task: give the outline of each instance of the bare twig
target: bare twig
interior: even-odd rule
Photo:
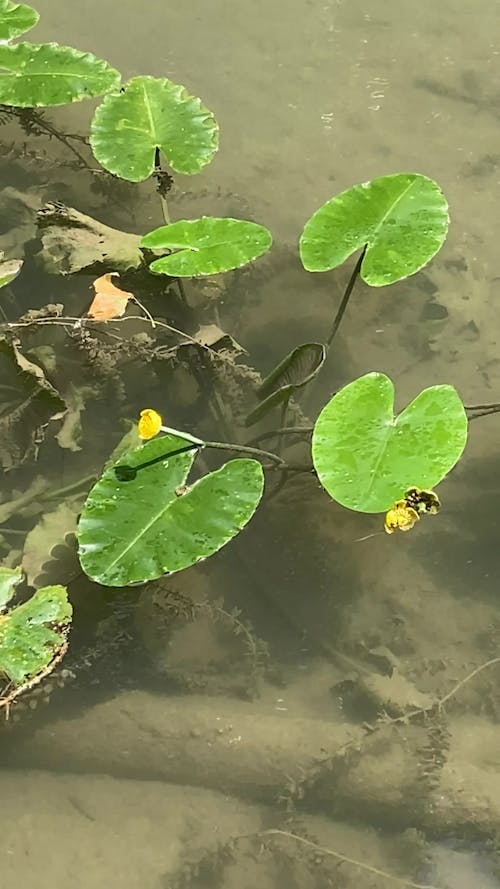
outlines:
[[[210,348],[200,343],[197,339],[182,331],[170,325],[152,318],[147,312],[147,317],[142,316],[128,315],[121,318],[112,319],[112,322],[103,322],[96,319],[68,316],[55,316],[52,318],[40,318],[27,321],[9,322],[0,325],[0,331],[4,329],[12,329],[28,327],[36,325],[49,325],[54,324],[67,327],[68,325],[97,324],[106,325],[110,323],[121,323],[132,320],[149,321],[153,326],[160,327],[169,331],[174,334],[183,338],[201,348]]]
[[[156,328],[156,324],[155,320],[148,310],[139,300],[135,295],[131,298],[144,313],[148,320],[150,321],[152,328]]]
[[[484,670],[500,663],[500,657],[496,657],[478,667],[469,673],[466,677],[455,684],[449,692],[438,700],[437,705],[439,709],[451,698],[456,695],[461,688]]]

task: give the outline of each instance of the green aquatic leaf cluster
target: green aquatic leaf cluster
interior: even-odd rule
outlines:
[[[190,485],[186,483],[197,453],[204,447],[180,436],[165,434],[121,456],[117,462],[109,466],[89,494],[80,519],[78,534],[81,566],[89,577],[105,585],[118,586],[151,579],[186,568],[218,551],[249,523],[262,497],[264,485],[262,466],[256,459],[234,459]],[[452,385],[433,386],[423,391],[398,416],[394,416],[394,386],[386,375],[372,372],[347,385],[328,402],[317,419],[312,436],[312,459],[319,481],[332,498],[344,506],[364,513],[386,512],[412,486],[431,489],[443,479],[460,458],[467,440],[467,419],[462,402]]]
[[[159,170],[162,157],[173,172],[190,175],[200,172],[214,157],[219,145],[219,129],[214,115],[198,97],[191,95],[185,87],[166,78],[136,76],[123,85],[120,74],[105,60],[60,44],[10,43],[38,22],[38,14],[30,7],[1,0],[0,12],[0,103],[20,107],[54,106],[104,96],[91,122],[90,145],[97,161],[112,174],[132,182],[143,181]],[[403,173],[383,177],[354,186],[327,201],[306,223],[300,239],[300,258],[306,270],[316,272],[334,269],[358,249],[366,248],[360,275],[370,286],[385,286],[416,272],[430,260],[446,238],[448,219],[446,200],[436,183],[421,174]],[[267,252],[273,243],[269,230],[250,221],[204,217],[196,220],[180,220],[146,234],[141,245],[146,249],[165,251],[168,255],[153,259],[149,266],[153,273],[179,277],[213,275],[241,267]]]
[[[36,25],[39,16],[30,6],[0,0],[0,103],[22,108],[59,105],[102,96],[91,122],[90,145],[96,160],[111,174],[135,183],[156,175],[164,203],[165,224],[144,235],[140,244],[152,274],[181,278],[214,275],[239,268],[265,254],[273,245],[270,231],[254,221],[204,216],[198,219],[169,221],[161,178],[165,162],[170,172],[195,175],[213,160],[219,146],[219,129],[213,112],[183,86],[163,77],[135,76],[127,84],[109,63],[90,54],[54,43],[11,42]],[[137,582],[180,570],[218,551],[244,527],[256,510],[263,493],[263,469],[257,459],[235,459],[189,484],[195,458],[206,445],[169,432],[126,453],[107,467],[87,499],[79,524],[80,561],[85,572],[96,581],[113,586]],[[311,457],[317,477],[330,496],[345,507],[362,512],[385,512],[411,486],[434,487],[459,460],[468,435],[464,406],[452,386],[434,386],[421,392],[398,416],[394,412],[394,384],[382,373],[369,373],[338,391],[320,413],[312,434]],[[437,183],[420,173],[402,172],[357,184],[328,199],[305,223],[298,246],[303,269],[311,273],[328,272],[359,252],[359,275],[370,287],[384,287],[416,273],[430,261],[446,239],[449,220],[447,202]],[[292,350],[265,379],[256,395],[258,403],[246,418],[249,426],[279,406],[283,417],[290,398],[297,398],[323,367],[328,347],[320,343],[303,343]],[[29,600],[46,615],[63,594],[50,587],[44,598]],[[54,630],[45,619],[38,622],[40,636],[33,649],[38,656]],[[8,285],[20,268],[15,263],[1,268],[0,286]],[[20,639],[20,625],[9,616],[10,633]]]

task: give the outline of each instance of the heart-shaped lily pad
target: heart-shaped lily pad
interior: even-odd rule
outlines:
[[[149,265],[152,272],[174,276],[187,277],[216,274],[238,268],[259,257],[270,249],[272,242],[272,236],[266,228],[250,221],[228,218],[202,217],[194,220],[181,220],[167,226],[163,226],[145,235],[141,242],[141,246],[154,250],[164,249],[174,251],[169,255],[155,260]]]
[[[168,457],[170,453],[186,446],[186,439],[168,434],[152,440],[121,458],[119,464],[121,470],[117,479],[116,465],[108,468],[89,494],[80,519],[78,533],[80,562],[87,575],[104,585],[119,586],[148,580],[183,569],[215,553],[237,534],[250,520],[261,498],[263,490],[263,473],[261,465],[255,460],[235,459],[187,487],[186,482],[197,449]],[[133,470],[126,481],[119,481],[125,476],[123,465]]]
[[[90,144],[96,159],[110,172],[127,180],[136,182],[145,180],[154,170],[157,150],[161,151],[174,171],[186,174],[195,174],[211,161],[218,147],[218,127],[213,114],[203,104],[199,98],[190,95],[184,87],[165,78],[161,79],[148,76],[138,76],[131,79],[121,92],[108,95],[96,110],[91,127]]]
[[[360,272],[361,278],[371,286],[384,286],[400,280],[418,271],[438,252],[446,237],[449,219],[446,200],[437,183],[425,176],[415,173],[402,173],[381,177],[352,187],[329,200],[315,212],[305,225],[300,241],[300,255],[304,266],[309,272],[326,271],[337,267],[356,251],[367,245]]]
[[[424,390],[398,416],[394,417],[394,385],[388,377],[380,373],[370,373],[349,384],[339,391],[322,410],[315,424],[312,441],[313,462],[320,481],[332,498],[344,506],[357,511],[369,513],[385,512],[412,486],[431,488],[440,482],[460,458],[467,440],[467,420],[464,407],[455,389],[448,385],[437,385]]]

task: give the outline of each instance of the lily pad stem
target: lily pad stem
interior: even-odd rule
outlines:
[[[490,404],[482,404],[470,406],[465,406],[465,408],[469,421],[484,416],[500,412],[500,403],[492,403]]]
[[[96,480],[96,474],[91,474],[80,479],[75,482],[63,487],[56,489],[50,489],[45,493],[41,493],[40,498],[42,501],[55,499],[60,500],[66,499],[73,495],[76,496],[84,496],[92,485]]]
[[[352,292],[360,271],[361,267],[368,245],[365,244],[353,270],[332,325],[327,341],[327,345],[329,348],[337,332],[345,312]]]
[[[159,147],[157,147],[155,151],[155,169],[154,174],[157,180],[157,190],[160,198],[162,213],[165,225],[169,225],[171,221],[165,190],[162,180],[164,173],[161,166]]]
[[[252,456],[260,458],[265,458],[269,460],[277,466],[284,468],[286,467],[286,462],[278,455],[268,451],[246,445],[235,444],[220,442],[206,441],[204,443],[204,447],[243,453]]]
[[[237,452],[247,454],[253,457],[269,460],[276,468],[297,471],[312,471],[312,467],[306,466],[290,466],[279,456],[271,452],[248,446],[214,441],[203,441],[195,439],[187,444],[171,451],[134,466],[123,464],[115,465],[114,472],[117,479],[123,482],[131,481],[136,478],[138,471],[183,453],[193,450],[200,451],[205,448]]]
[[[262,433],[246,443],[250,446],[255,446],[262,442],[276,437],[277,436],[282,436],[292,434],[300,434],[305,435],[313,432],[314,426],[299,426],[295,427],[291,426],[285,426],[277,429]]]
[[[170,187],[173,181],[167,172],[162,169],[161,164],[159,147],[155,148],[155,168],[154,172],[157,182],[157,191],[160,198],[162,213],[165,225],[169,225],[171,221],[169,209],[166,194]],[[180,297],[186,306],[187,302],[184,285],[181,278],[176,279]]]

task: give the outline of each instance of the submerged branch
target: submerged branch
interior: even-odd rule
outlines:
[[[306,838],[288,831],[277,829],[269,829],[258,833],[259,837],[273,836],[291,839],[308,847],[323,855],[331,856],[344,863],[365,871],[372,874],[394,882],[411,889],[439,889],[431,884],[423,884],[417,883],[382,870],[374,866],[362,862],[344,855],[336,851],[318,844]]]

